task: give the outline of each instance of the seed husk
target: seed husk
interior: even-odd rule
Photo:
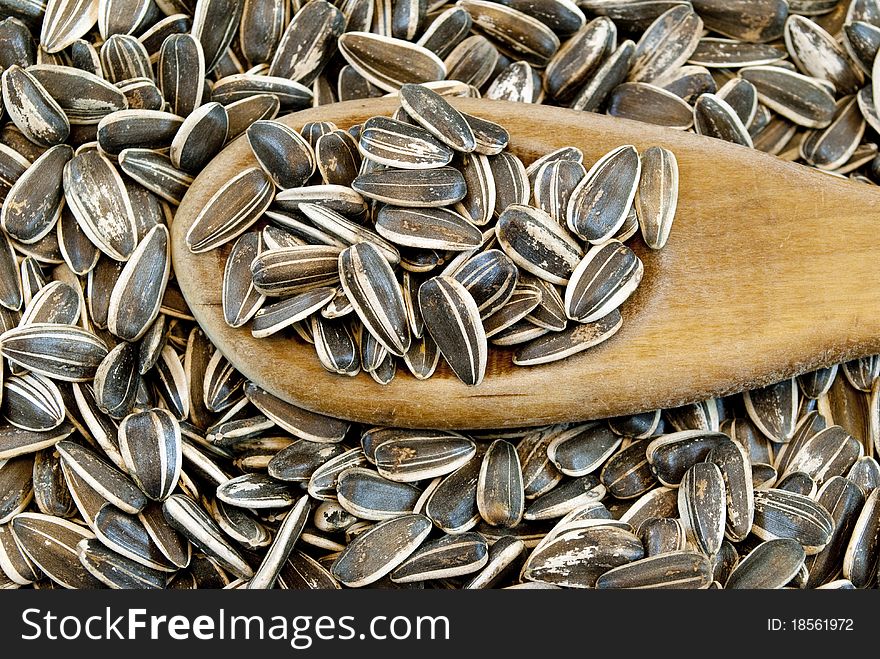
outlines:
[[[429,279],[420,286],[418,295],[419,305],[427,330],[435,341],[441,353],[457,376],[467,385],[476,386],[482,381],[486,371],[488,349],[486,336],[480,318],[480,312],[474,299],[464,286],[453,278],[442,276]]]
[[[712,573],[710,561],[704,554],[688,551],[676,551],[648,557],[612,569],[600,576],[596,582],[596,588],[654,588],[695,589],[707,587],[712,580]]]
[[[35,77],[26,70],[15,64],[5,70],[0,77],[0,84],[5,107],[11,119],[27,138],[42,146],[50,146],[62,143],[68,138],[70,131],[70,123],[64,111]]]
[[[221,530],[213,520],[188,496],[181,494],[172,494],[162,505],[164,514],[169,523],[173,527],[203,552],[217,561],[226,570],[237,576],[248,579],[253,575],[253,571],[233,546],[225,539]]]
[[[361,519],[380,521],[394,518],[405,513],[412,512],[421,494],[421,490],[407,483],[397,482],[384,478],[373,470],[359,467],[351,467],[341,472],[337,479],[336,492],[340,505],[351,514]]]
[[[144,335],[158,315],[170,272],[171,259],[168,229],[163,225],[156,225],[140,242],[123,269],[113,289],[108,310],[107,326],[111,333],[127,341],[137,341]]]
[[[795,539],[771,539],[755,547],[734,569],[724,586],[727,589],[779,589],[786,585],[799,571],[806,557],[804,549]]]
[[[414,207],[418,208],[446,206],[462,200],[468,192],[464,177],[457,169],[450,167],[441,167],[429,170],[410,170],[390,169],[359,175],[352,181],[351,186],[354,191],[365,197],[396,206]]]
[[[880,490],[874,490],[867,498],[855,522],[843,562],[843,576],[851,581],[856,588],[867,587],[876,575],[880,553],[880,531]]]
[[[359,317],[367,329],[390,353],[400,356],[408,350],[411,338],[402,292],[391,268],[377,247],[365,241],[348,248],[339,254],[339,275],[342,286]]]
[[[399,95],[401,106],[411,118],[442,142],[458,152],[470,152],[476,148],[476,140],[473,130],[460,112],[454,108],[439,94],[421,85],[413,84],[405,84],[400,88]]]
[[[579,588],[593,588],[601,575],[614,568],[643,558],[644,552],[641,542],[636,536],[625,530],[611,526],[592,526],[561,532],[548,542],[542,542],[532,553],[527,560],[522,573],[524,579],[561,586]]]
[[[407,83],[419,83],[440,80],[446,77],[446,67],[441,59],[429,50],[421,46],[388,36],[383,36],[360,31],[350,31],[340,36],[338,40],[339,51],[348,63],[369,82],[388,92],[395,92]]]
[[[469,532],[457,535],[448,535],[424,544],[390,574],[391,580],[396,583],[408,583],[436,579],[452,578],[472,573],[484,567],[489,557],[489,548],[485,539],[479,533]]]
[[[86,528],[68,520],[38,513],[21,513],[12,522],[12,530],[16,540],[28,557],[44,574],[64,588],[100,588],[101,584],[84,568],[77,558],[77,544],[84,539],[94,539],[94,534]]]
[[[755,491],[755,512],[752,533],[765,540],[780,538],[793,538],[801,544],[808,555],[819,553],[830,541],[834,526],[834,521],[824,507],[805,496],[772,488]]]
[[[427,433],[416,431],[399,431],[384,438],[376,446],[372,458],[380,475],[388,479],[401,482],[412,482],[446,475],[463,466],[475,455],[476,447],[473,441],[457,433],[437,431]]]
[[[110,160],[96,151],[87,151],[75,156],[65,165],[63,178],[65,198],[80,227],[94,244],[105,254],[118,261],[127,261],[135,250],[137,237],[134,213],[129,196],[121,177]]]
[[[408,514],[381,522],[360,534],[349,543],[332,565],[331,573],[336,580],[345,585],[353,588],[365,586],[375,582],[390,573],[407,559],[422,543],[432,528],[431,521],[422,514]]]
[[[274,190],[272,183],[261,168],[252,167],[229,179],[208,201],[193,223],[186,235],[186,242],[191,251],[199,253],[211,250],[235,238],[248,229],[271,203]]]
[[[92,333],[75,326],[50,323],[34,323],[11,329],[0,335],[0,353],[13,362],[40,374],[53,379],[76,382],[91,380],[100,364],[108,353],[107,347],[102,340]]]
[[[421,127],[384,117],[372,117],[365,122],[358,144],[361,153],[374,162],[391,167],[405,169],[429,169],[448,165],[452,159],[453,153],[451,149],[437,141],[431,133]]]
[[[606,316],[622,304],[632,293],[640,282],[643,274],[643,266],[641,261],[630,248],[615,240],[611,240],[591,248],[574,270],[566,288],[565,305],[567,317],[582,323],[594,322]]]
[[[833,579],[843,561],[848,544],[852,536],[853,529],[866,498],[858,487],[843,477],[837,476],[827,480],[816,496],[817,502],[829,512],[834,522],[834,531],[828,544],[820,553],[807,557],[805,564],[809,571],[806,587],[815,587]]]
[[[695,463],[684,475],[678,492],[678,503],[681,520],[690,540],[708,557],[717,553],[723,541],[726,521],[726,490],[721,470],[712,462]]]
[[[622,318],[618,310],[614,310],[599,320],[585,324],[579,323],[559,332],[546,333],[530,340],[514,353],[513,361],[515,365],[526,366],[544,364],[566,358],[606,341],[618,331],[622,325]]]
[[[147,502],[146,498],[129,477],[109,464],[97,453],[71,441],[64,440],[55,445],[66,465],[99,494],[119,509],[130,514],[135,514],[144,508]]]

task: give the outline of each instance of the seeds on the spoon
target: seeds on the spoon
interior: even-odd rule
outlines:
[[[486,336],[480,318],[479,310],[474,299],[461,283],[451,277],[435,277],[422,284],[418,294],[419,306],[427,329],[435,341],[441,353],[457,376],[466,384],[474,386],[479,384],[485,375],[488,353]]]
[[[364,325],[383,346],[392,354],[401,355],[409,348],[411,338],[401,289],[390,266],[376,247],[370,243],[359,243],[343,251],[339,256],[339,273],[342,286]]]
[[[237,237],[254,223],[271,202],[274,191],[271,182],[260,168],[249,168],[233,177],[220,187],[198,215],[186,235],[186,242],[191,251],[196,253],[211,250]]]

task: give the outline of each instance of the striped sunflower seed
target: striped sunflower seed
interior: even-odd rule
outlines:
[[[805,496],[771,488],[755,491],[755,512],[752,532],[761,539],[768,540],[779,538],[793,538],[801,544],[808,555],[819,553],[829,543],[833,531],[834,521],[824,507]]]
[[[367,329],[390,353],[400,356],[408,350],[411,338],[402,291],[390,266],[376,246],[366,242],[354,245],[339,253],[339,275],[342,286],[359,317]]]
[[[696,552],[684,551],[676,551],[648,557],[611,569],[599,577],[596,582],[596,588],[648,588],[687,589],[706,588],[712,580],[712,573],[710,561],[705,555]]]
[[[53,379],[76,382],[92,380],[101,363],[108,353],[107,347],[99,337],[92,333],[75,326],[49,323],[34,323],[5,331],[0,337],[0,353],[12,362],[37,373]]]
[[[331,573],[336,580],[345,585],[353,588],[366,586],[377,581],[390,573],[403,563],[422,543],[430,532],[432,525],[428,518],[420,514],[408,514],[378,523],[352,540],[333,563]]]
[[[678,493],[678,503],[681,520],[690,540],[707,556],[712,556],[717,553],[723,540],[726,522],[726,489],[721,470],[712,462],[695,463],[684,475]]]
[[[186,235],[186,242],[191,251],[198,253],[211,250],[235,238],[248,229],[271,203],[274,190],[272,183],[261,169],[254,167],[245,170],[227,181],[208,201],[193,223]]]
[[[389,574],[394,583],[403,583],[456,577],[476,572],[485,566],[489,558],[489,548],[487,542],[479,533],[470,532],[457,535],[448,535],[424,544]]]
[[[834,578],[843,560],[857,519],[865,501],[865,497],[858,487],[843,477],[837,476],[828,480],[819,491],[816,498],[818,503],[828,511],[834,522],[834,531],[828,544],[820,553],[807,557],[805,564],[809,571],[807,587],[816,587]]]
[[[16,540],[29,559],[47,576],[55,582],[65,588],[100,588],[101,584],[82,565],[77,558],[77,544],[84,539],[94,539],[94,534],[86,528],[68,520],[38,513],[21,513],[12,522],[12,530]]]
[[[119,424],[119,441],[120,451],[129,473],[140,489],[150,498],[156,500],[163,500],[169,496],[177,484],[182,463],[180,427],[175,417],[165,410],[155,409],[149,411],[136,413],[128,416]]]
[[[843,561],[843,576],[851,581],[856,588],[867,587],[876,575],[880,556],[880,542],[878,542],[880,523],[880,490],[874,490],[867,498],[855,522]]]
[[[144,335],[158,315],[170,272],[171,260],[168,228],[161,224],[152,228],[138,244],[122,271],[112,291],[108,308],[107,327],[111,333],[126,341],[137,341]]]
[[[467,385],[474,386],[480,383],[485,376],[488,350],[486,337],[475,300],[463,285],[453,278],[441,276],[432,278],[422,284],[418,294],[419,305],[426,328],[436,343],[441,353],[457,376]],[[0,352],[3,345],[0,339]]]
[[[71,441],[64,440],[56,445],[65,465],[99,494],[119,509],[133,515],[146,507],[146,498],[129,477],[109,464],[95,452]]]
[[[348,63],[369,82],[388,92],[394,92],[407,83],[420,83],[444,79],[446,75],[446,67],[441,59],[427,48],[396,38],[360,31],[350,31],[340,36],[338,40],[339,51]]]
[[[635,200],[635,206],[642,238],[651,249],[663,249],[669,237],[677,208],[679,183],[679,176],[677,160],[672,152],[662,147],[649,147],[641,156],[642,169]]]
[[[373,454],[373,460],[380,475],[388,479],[401,482],[412,482],[446,475],[463,466],[475,455],[476,447],[473,441],[457,433],[437,431],[430,432],[406,431],[390,432],[376,445]]]
[[[735,567],[724,586],[727,589],[778,589],[784,587],[799,571],[806,557],[803,547],[794,539],[772,539],[758,545]]]
[[[638,286],[643,274],[643,266],[641,261],[630,248],[613,239],[605,243],[599,244],[590,249],[574,270],[565,292],[565,308],[567,317],[582,323],[594,322],[606,316],[622,304]]]
[[[207,555],[218,561],[224,570],[248,580],[254,572],[237,551],[225,538],[220,528],[201,508],[195,501],[183,494],[173,494],[162,504],[163,512],[169,524]]]
[[[341,472],[337,479],[336,492],[339,503],[346,511],[359,518],[374,521],[387,520],[413,511],[421,494],[421,489],[407,483],[397,482],[384,478],[371,469],[352,467]]]
[[[527,580],[574,588],[590,588],[595,586],[600,576],[612,569],[644,558],[644,551],[641,542],[636,536],[626,530],[609,526],[592,526],[561,532],[548,542],[542,542],[528,558],[523,569],[522,577]]]

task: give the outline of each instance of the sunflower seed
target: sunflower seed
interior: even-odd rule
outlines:
[[[755,514],[752,530],[754,534],[765,540],[780,538],[792,538],[801,543],[808,555],[816,554],[822,550],[831,539],[834,523],[826,509],[805,496],[772,488],[755,491]]]
[[[603,60],[613,51],[617,36],[616,25],[606,17],[597,17],[584,26],[560,47],[548,63],[545,72],[544,85],[549,95],[561,102],[569,100],[587,81]]]
[[[49,379],[33,373],[27,373],[21,376],[10,376],[3,384],[3,415],[8,422],[21,429],[33,432],[46,432],[55,429],[65,420],[65,405],[58,387]]]
[[[61,212],[63,199],[62,195],[63,189],[59,183],[62,172],[73,156],[73,150],[68,145],[58,145],[49,149],[42,155],[19,176],[9,190],[0,212],[0,225],[10,237],[21,242],[32,243],[37,242],[54,228]],[[13,276],[6,286],[10,289],[4,295],[5,306],[12,308],[19,308],[21,303],[17,295],[20,291]]]
[[[11,119],[27,138],[42,146],[50,146],[62,143],[67,139],[70,132],[70,123],[63,109],[49,94],[45,88],[27,71],[16,65],[12,65],[3,72],[1,77],[3,101]]]
[[[778,442],[787,442],[792,438],[797,418],[798,398],[797,382],[791,379],[760,389],[744,392],[743,397],[746,409],[751,419],[758,428],[768,439]]]
[[[44,65],[28,67],[27,72],[36,79],[59,105],[71,124],[96,124],[105,116],[115,111],[126,109],[128,105],[124,92],[100,76],[80,69],[66,66]]]
[[[831,35],[811,20],[802,16],[792,15],[787,20],[785,26],[785,40],[786,48],[799,69],[807,75],[827,80],[833,84],[838,93],[849,94],[858,91],[863,81],[863,76],[847,57],[843,49]]]
[[[636,45],[632,40],[624,40],[601,64],[595,71],[585,86],[578,92],[571,105],[571,109],[595,112],[602,108],[608,96],[617,86],[626,81],[634,56]]]
[[[390,353],[401,356],[409,347],[411,338],[401,289],[388,262],[384,259],[379,249],[370,243],[359,243],[343,251],[339,256],[339,274],[343,288],[361,320],[367,328]]]
[[[113,289],[108,310],[107,324],[110,332],[126,341],[137,341],[144,335],[159,313],[162,298],[164,294],[170,271],[170,250],[168,229],[163,225],[157,225],[141,240],[123,269]]]
[[[874,490],[867,498],[855,522],[850,539],[845,552],[843,563],[843,576],[851,581],[856,588],[863,588],[868,586],[876,575],[880,553],[880,530],[880,490]]]
[[[736,566],[725,584],[725,589],[779,589],[786,585],[799,571],[805,560],[804,548],[794,539],[772,539],[758,545]]]
[[[419,305],[427,330],[435,341],[441,353],[457,376],[466,384],[474,386],[480,383],[485,375],[487,360],[487,341],[475,300],[463,285],[453,278],[442,276],[430,279],[422,284],[419,290]]]
[[[614,239],[590,249],[575,269],[566,288],[565,307],[567,316],[582,323],[588,323],[596,321],[613,311],[629,297],[641,281],[643,270],[642,261],[627,247]]]
[[[177,566],[170,563],[156,545],[154,545],[146,529],[137,516],[125,514],[111,506],[103,506],[95,516],[93,527],[98,538],[106,547],[119,554],[146,567],[163,572],[174,572]]]
[[[375,582],[391,572],[405,561],[422,543],[432,528],[431,521],[422,514],[408,514],[381,522],[360,534],[349,543],[332,565],[331,572],[334,578],[343,584],[352,588],[365,586]]]
[[[805,564],[809,571],[807,587],[816,587],[833,578],[843,561],[846,548],[865,498],[857,486],[842,477],[836,476],[825,482],[817,496],[817,502],[829,512],[834,522],[834,531],[828,544],[820,553],[807,557]]]
[[[338,40],[339,51],[348,63],[369,82],[388,92],[394,92],[407,83],[420,83],[444,79],[446,75],[446,67],[439,57],[424,47],[391,37],[359,31],[350,31],[340,36]]]
[[[489,549],[485,539],[479,533],[470,532],[458,535],[448,535],[423,545],[391,573],[391,580],[397,583],[402,583],[454,577],[472,573],[485,566],[489,557]]]
[[[48,577],[65,588],[100,588],[101,584],[83,567],[77,558],[77,544],[84,539],[94,539],[94,534],[86,528],[62,518],[35,513],[21,513],[12,521],[12,530],[16,540],[30,560]]]
[[[0,353],[11,361],[44,376],[54,379],[77,382],[91,380],[100,364],[108,353],[106,346],[95,334],[74,326],[46,323],[34,323],[22,327],[11,329],[0,335]]]
[[[371,469],[352,467],[343,471],[338,475],[336,491],[340,505],[351,514],[359,518],[375,521],[380,521],[393,518],[405,513],[412,512],[421,493],[420,489],[407,483],[400,483],[384,478]]]
[[[253,575],[253,571],[233,546],[224,538],[221,530],[211,518],[190,498],[181,494],[172,494],[162,505],[164,514],[170,525],[176,529],[199,549],[219,562],[222,567],[237,576],[248,579]]]
[[[193,223],[186,235],[186,242],[191,251],[199,253],[211,250],[233,239],[248,229],[271,203],[274,190],[271,182],[261,169],[252,167],[229,179],[208,201]]]
[[[719,467],[724,482],[726,503],[726,535],[732,540],[738,542],[744,540],[751,530],[754,514],[754,499],[751,466],[747,449],[733,441],[723,441],[709,451],[706,459]]]
[[[534,338],[516,351],[513,358],[514,365],[527,366],[543,364],[565,358],[583,351],[608,339],[620,329],[622,321],[619,311],[615,310],[595,322],[584,324],[578,324],[561,331],[548,334]]]
[[[727,441],[728,437],[724,433],[702,430],[685,430],[664,435],[650,442],[646,448],[646,456],[656,476],[666,486],[678,486],[685,473],[693,464],[706,458],[711,450]]]
[[[269,75],[287,78],[308,85],[314,81],[336,50],[335,41],[343,32],[345,25],[345,18],[339,10],[331,4],[322,0],[313,0],[302,5],[288,25],[282,37],[269,67]]]
[[[835,109],[833,96],[815,79],[774,66],[752,66],[741,71],[740,75],[756,87],[760,101],[770,109],[777,112],[794,123],[811,128],[823,128],[829,125],[833,118]]]
[[[685,473],[679,489],[678,504],[682,523],[689,537],[705,555],[711,556],[717,553],[724,537],[726,518],[726,489],[721,470],[712,462],[696,463]]]
[[[368,198],[393,205],[419,208],[445,206],[462,200],[467,192],[465,180],[459,171],[451,166],[428,170],[399,170],[391,169],[359,175],[353,180],[351,187],[358,193]]]
[[[109,464],[93,451],[73,442],[67,440],[59,442],[56,446],[65,464],[93,489],[119,509],[130,514],[135,514],[144,508],[146,501],[144,495],[127,476]]]
[[[97,138],[99,145],[104,152],[111,155],[117,155],[129,148],[165,149],[170,146],[184,119],[174,114],[162,111],[128,109],[111,113],[102,118],[98,125]]]
[[[545,66],[560,47],[559,39],[549,27],[540,21],[516,9],[499,4],[482,0],[461,0],[459,5],[471,14],[474,29],[485,34],[510,56],[540,67]]]
[[[683,589],[706,588],[713,578],[710,561],[705,555],[688,551],[676,551],[648,557],[610,570],[599,577],[596,582],[596,588],[666,588]]]
[[[160,589],[165,587],[165,575],[159,571],[150,569],[108,549],[98,541],[93,539],[83,539],[77,544],[78,557],[81,564],[91,575],[110,588],[125,589]]]
[[[307,521],[311,509],[311,505],[308,496],[302,496],[284,519],[272,544],[248,585],[248,589],[265,589],[270,588],[278,577],[283,565],[288,559]]]
[[[620,446],[622,439],[605,426],[590,423],[575,426],[556,435],[547,447],[547,455],[557,469],[567,476],[578,477],[597,471],[616,450]]]
[[[264,414],[282,428],[295,436],[313,441],[333,443],[341,441],[349,429],[350,424],[345,421],[310,412],[285,402],[275,397],[251,383],[246,383],[244,390],[248,400]]]
[[[524,579],[568,587],[583,588],[594,587],[598,578],[611,569],[644,558],[644,552],[641,542],[636,536],[625,530],[609,526],[593,526],[561,532],[548,542],[542,542],[532,553],[527,560],[522,573]]]
[[[168,411],[158,409],[133,414],[125,418],[120,425],[119,432],[120,450],[131,477],[148,497],[155,500],[162,500],[168,497],[177,484],[181,467],[182,458],[180,429],[176,419]]]

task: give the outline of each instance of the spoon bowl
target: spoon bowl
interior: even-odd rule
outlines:
[[[231,177],[257,163],[244,136],[233,142],[196,178],[179,207],[172,229],[172,255],[178,284],[190,309],[212,342],[244,376],[278,397],[309,410],[362,423],[403,427],[464,429],[520,427],[621,415],[675,406],[767,385],[807,371],[880,352],[880,288],[877,284],[877,266],[880,261],[880,190],[722,141],[616,118],[559,108],[463,98],[450,100],[459,110],[500,123],[512,134],[509,149],[527,164],[562,145],[581,148],[586,167],[615,147],[632,143],[641,152],[654,144],[670,149],[679,161],[679,208],[665,249],[653,252],[638,239],[631,241],[645,268],[641,285],[621,308],[623,327],[609,341],[562,361],[531,367],[514,366],[510,350],[491,346],[485,380],[477,387],[464,386],[443,363],[432,378],[421,382],[400,367],[390,385],[380,385],[365,373],[350,378],[326,372],[311,347],[290,332],[254,339],[249,329],[226,326],[222,313],[221,282],[231,243],[204,254],[190,253],[184,235],[208,199]],[[309,121],[330,121],[345,129],[376,115],[389,115],[397,108],[397,98],[337,103],[288,115],[278,120],[297,130]]]

